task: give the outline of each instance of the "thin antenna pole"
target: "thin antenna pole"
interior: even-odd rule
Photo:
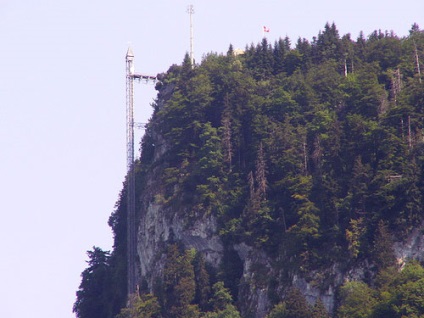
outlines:
[[[190,59],[192,67],[194,67],[194,39],[192,15],[194,14],[194,7],[191,3],[187,8],[187,13],[189,14],[190,18]]]

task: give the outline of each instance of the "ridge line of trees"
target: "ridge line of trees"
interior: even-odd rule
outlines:
[[[358,300],[350,299],[357,289],[372,295],[365,318],[388,309],[396,317],[408,310],[423,314],[419,303],[409,302],[410,309],[402,308],[410,299],[399,292],[386,296],[381,288],[373,285],[383,271],[389,268],[402,275],[393,263],[393,252],[390,245],[378,239],[384,231],[387,243],[390,237],[404,238],[423,221],[424,161],[424,87],[422,83],[420,62],[424,54],[424,33],[416,23],[412,26],[409,36],[401,38],[392,32],[375,31],[366,38],[362,33],[354,41],[349,33],[341,37],[334,23],[327,24],[312,41],[299,38],[293,48],[289,38],[280,39],[271,45],[266,38],[256,45],[247,46],[243,54],[235,56],[231,44],[226,55],[207,54],[199,65],[192,66],[187,54],[181,65],[172,65],[167,72],[159,76],[157,103],[153,104],[154,112],[142,144],[142,154],[137,166],[137,194],[147,193],[145,186],[150,171],[160,169],[162,177],[157,191],[150,200],[174,209],[188,226],[201,217],[212,216],[218,220],[218,234],[228,247],[241,242],[263,251],[273,260],[275,276],[260,282],[270,290],[279,313],[271,312],[269,317],[286,317],[291,308],[287,288],[279,288],[293,272],[308,276],[311,271],[319,271],[339,262],[346,268],[357,266],[366,260],[372,265],[366,269],[371,280],[363,285],[342,286],[336,317],[347,317]],[[114,250],[110,253],[95,249],[89,255],[89,267],[83,273],[73,310],[79,318],[103,317],[114,318],[126,304],[125,285],[126,215],[125,188],[109,221],[115,236]],[[238,296],[241,272],[229,273],[230,268],[241,269],[238,257],[224,257],[220,272],[206,271],[212,279],[204,287],[195,273],[182,273],[193,265],[195,252],[173,251],[174,258],[186,264],[170,276],[182,278],[171,283],[165,274],[156,292],[141,288],[139,296],[135,296],[135,306],[147,306],[164,317],[186,317],[197,314],[214,315],[208,304],[215,283],[221,282],[238,308],[245,308]],[[159,140],[167,149],[159,161],[155,161]],[[400,280],[386,283],[400,289],[408,287]],[[166,249],[157,253],[167,255],[173,245],[169,241]],[[89,310],[99,311],[95,317]],[[391,308],[380,309],[383,303]],[[94,290],[100,290],[98,299]]]

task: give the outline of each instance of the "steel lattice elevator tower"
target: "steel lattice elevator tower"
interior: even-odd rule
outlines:
[[[127,290],[128,296],[135,293],[137,289],[136,254],[137,246],[136,223],[136,202],[135,198],[136,194],[135,183],[134,158],[134,130],[135,126],[134,117],[134,80],[145,80],[146,84],[150,80],[154,82],[156,81],[156,76],[137,74],[134,71],[134,55],[132,49],[129,47],[126,55],[126,136],[127,167],[127,183],[126,187],[127,193],[127,261]]]
[[[127,167],[127,238],[127,290],[128,296],[136,292],[136,275],[135,266],[136,244],[135,211],[135,175],[133,167],[134,161],[134,81],[135,77],[134,70],[134,55],[131,48],[129,48],[126,57],[126,115]]]

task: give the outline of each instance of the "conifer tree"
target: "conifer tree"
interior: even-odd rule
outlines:
[[[194,269],[192,263],[194,256],[194,250],[187,250],[183,253],[180,253],[176,244],[168,246],[167,260],[164,271],[164,286],[165,296],[164,309],[172,315],[169,317],[184,318],[188,318],[193,315],[200,311],[192,303],[195,296],[195,282]]]
[[[371,313],[373,312],[376,301],[374,297],[372,289],[362,282],[352,281],[344,284],[340,289],[341,305],[338,309],[338,317],[343,318],[363,318],[370,317]]]
[[[132,294],[134,295],[130,295],[127,307],[122,309],[120,313],[115,318],[161,318],[160,310],[160,306],[158,302],[156,297],[150,294],[145,294],[140,296],[136,294]]]
[[[228,166],[228,172],[231,173],[232,169],[233,148],[232,143],[231,117],[230,116],[230,104],[228,92],[224,98],[224,109],[221,122],[222,128],[222,132],[221,130],[222,136],[221,138],[222,142],[223,156],[224,162],[226,162]]]
[[[195,257],[193,261],[194,270],[196,287],[195,296],[195,303],[197,303],[202,310],[206,310],[208,307],[208,302],[211,290],[210,291],[209,279],[209,275],[206,268],[206,263],[204,258],[202,254],[198,252]]]
[[[299,289],[295,288],[291,288],[287,294],[284,301],[286,305],[287,315],[286,317],[295,318],[310,318],[312,314],[311,309],[302,293],[301,293]]]
[[[219,281],[212,286],[213,293],[212,297],[210,301],[213,311],[206,313],[205,318],[241,318],[240,314],[236,308],[232,303],[232,298],[230,294],[228,289],[224,287],[223,281]]]
[[[393,241],[391,236],[389,232],[387,224],[381,219],[378,224],[375,236],[373,252],[374,257],[374,261],[379,271],[395,265],[396,263],[396,258],[394,252],[393,245]]]
[[[142,147],[143,159],[138,167],[137,183],[142,186],[149,177],[149,191],[156,191],[155,203],[170,215],[174,213],[187,228],[207,214],[217,216],[216,231],[224,239],[223,265],[218,275],[230,289],[234,299],[238,296],[241,278],[246,265],[234,249],[235,244],[246,244],[251,249],[261,248],[274,266],[284,266],[301,275],[312,267],[317,273],[332,266],[335,261],[348,271],[352,263],[344,256],[350,251],[351,260],[365,258],[375,267],[377,278],[370,274],[371,287],[349,281],[340,290],[340,315],[347,317],[396,317],[411,312],[422,316],[420,299],[414,297],[423,290],[418,266],[396,275],[390,238],[401,239],[423,221],[424,163],[423,147],[424,89],[418,73],[424,54],[424,33],[414,24],[408,37],[399,38],[394,32],[375,31],[367,39],[362,32],[354,42],[349,35],[340,37],[335,24],[328,24],[311,42],[300,37],[292,49],[288,38],[277,41],[272,48],[266,39],[247,48],[245,54],[235,57],[231,44],[227,56],[212,53],[205,56],[201,63],[193,67],[187,53],[181,65],[173,65],[160,78],[158,99]],[[121,199],[109,221],[115,236],[114,252],[102,261],[100,250],[84,272],[74,309],[81,318],[92,309],[96,318],[112,318],[125,303],[126,203]],[[163,315],[178,317],[194,317],[211,308],[207,300],[211,294],[203,260],[181,250],[170,240],[162,242],[165,250],[157,250],[157,260],[167,253],[162,279],[152,283]],[[296,306],[288,300],[272,309],[272,315],[285,315]],[[140,191],[140,215],[143,216],[151,199],[150,195]],[[221,318],[227,309],[222,307],[206,314]],[[143,280],[159,274],[153,270]],[[161,181],[153,180],[162,174]]]
[[[289,317],[288,314],[287,306],[285,302],[283,302],[274,306],[273,308],[267,316],[267,318],[287,318]]]
[[[92,318],[96,317],[101,318],[109,318],[109,292],[110,284],[109,267],[108,260],[109,262],[110,253],[97,247],[93,247],[93,250],[86,252],[90,259],[87,261],[88,266],[81,275],[82,279],[79,289],[76,294],[77,295],[77,299],[73,307],[73,311],[78,318]]]
[[[256,169],[255,176],[257,187],[256,192],[257,190],[257,195],[260,199],[261,200],[266,200],[267,182],[266,175],[267,171],[263,147],[263,143],[261,142],[259,146],[256,163]]]
[[[290,46],[289,40],[286,36],[286,41],[281,38],[277,41],[275,42],[273,50],[274,70],[274,74],[278,74],[285,71],[285,58],[290,49],[289,45]]]
[[[318,299],[313,307],[311,317],[314,318],[330,318],[330,315],[326,309],[324,305],[324,304],[320,298],[318,298]]]

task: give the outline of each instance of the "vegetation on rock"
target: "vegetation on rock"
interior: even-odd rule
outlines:
[[[185,207],[180,216],[188,225],[204,216],[213,215],[218,221],[218,232],[226,246],[242,243],[266,252],[279,270],[280,277],[265,277],[262,283],[272,291],[274,307],[267,317],[327,317],[319,300],[312,308],[297,290],[285,284],[290,273],[306,275],[312,271],[320,271],[337,262],[347,269],[367,260],[369,281],[350,281],[340,287],[336,317],[417,317],[423,314],[424,270],[417,262],[408,263],[401,271],[397,268],[392,247],[393,238],[402,239],[423,222],[424,164],[424,88],[419,61],[424,57],[424,32],[414,23],[409,36],[400,38],[392,32],[375,31],[367,38],[362,34],[354,41],[349,33],[341,37],[335,25],[327,24],[312,42],[301,38],[292,46],[288,37],[271,44],[264,38],[260,44],[247,46],[244,54],[235,56],[231,45],[226,56],[212,53],[205,56],[200,64],[193,67],[187,57],[182,64],[171,66],[157,85],[158,99],[142,145],[142,155],[136,166],[138,194],[145,188],[147,175],[159,165],[163,167],[162,186],[155,195],[156,202],[166,206]],[[223,264],[218,272],[209,269],[197,251],[179,246],[177,242],[169,242],[163,252],[167,260],[162,279],[158,281],[153,295],[143,289],[134,306],[136,314],[146,307],[145,317],[238,317],[238,284],[241,274],[228,272],[240,258],[223,256]],[[126,225],[125,200],[120,199],[109,221],[116,237],[112,254],[96,249],[89,253],[89,267],[84,271],[74,310],[79,318],[114,318],[125,305],[125,259]],[[159,134],[167,150],[158,160],[155,156],[155,139]],[[121,312],[120,317],[140,317],[128,310]]]

